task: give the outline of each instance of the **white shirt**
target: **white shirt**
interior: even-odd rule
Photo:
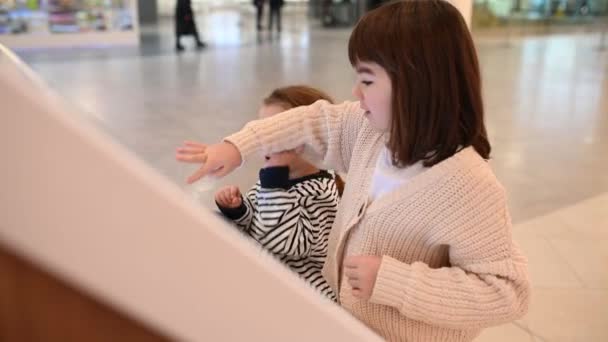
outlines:
[[[423,172],[425,168],[421,161],[405,168],[398,168],[392,165],[390,153],[386,147],[383,147],[377,160],[375,169],[372,178],[372,185],[370,189],[370,202],[374,201],[400,186],[409,182],[415,176]]]

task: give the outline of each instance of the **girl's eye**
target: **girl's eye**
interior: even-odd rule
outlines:
[[[374,83],[371,81],[362,81],[361,83],[367,86],[368,86]]]

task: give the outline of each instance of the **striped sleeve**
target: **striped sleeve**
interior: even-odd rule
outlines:
[[[267,189],[261,188],[257,197],[258,206],[254,216],[250,231],[251,235],[270,251],[276,254],[298,256],[303,257],[309,254],[314,237],[308,214],[299,204],[299,195],[295,192],[282,189]]]
[[[270,251],[278,255],[297,257],[307,257],[317,255],[316,246],[320,239],[326,238],[327,222],[335,217],[336,206],[334,194],[328,180],[309,180],[293,187],[288,190],[282,188],[270,189],[260,187],[257,196],[257,205],[249,232],[250,235]]]

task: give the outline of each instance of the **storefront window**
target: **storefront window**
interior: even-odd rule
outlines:
[[[0,35],[49,34],[118,31],[128,31],[133,29],[134,24],[133,5],[130,0],[0,0]]]
[[[477,27],[493,26],[508,21],[515,21],[525,24],[529,24],[540,21],[554,25],[578,23],[585,24],[608,15],[608,0],[474,0],[473,24]]]

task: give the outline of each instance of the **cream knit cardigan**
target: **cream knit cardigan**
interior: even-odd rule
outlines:
[[[415,176],[411,181],[369,204],[369,189],[374,168],[384,140],[379,132],[374,131],[365,118],[358,102],[347,102],[337,105],[320,101],[310,106],[296,108],[265,120],[250,122],[243,130],[225,139],[238,147],[244,160],[256,153],[266,154],[305,145],[308,151],[336,170],[348,173],[345,190],[329,240],[329,250],[323,273],[331,287],[339,294],[339,302],[347,310],[387,340],[394,341],[471,341],[479,334],[482,328],[514,320],[522,316],[527,310],[530,293],[526,261],[513,241],[505,191],[496,178],[487,162],[471,147],[465,148],[453,156]],[[383,256],[371,299],[366,301],[354,298],[347,283],[342,277],[342,261],[346,255],[370,255]]]

